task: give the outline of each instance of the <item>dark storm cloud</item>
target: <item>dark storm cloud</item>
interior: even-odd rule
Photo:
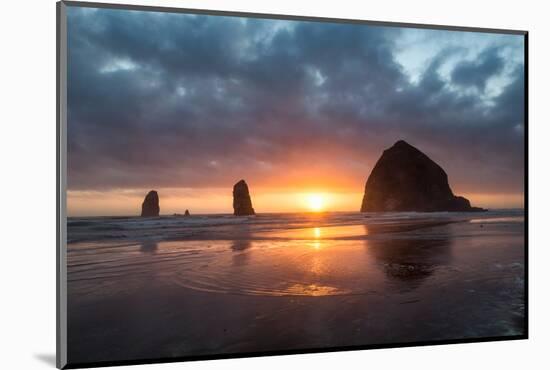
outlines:
[[[465,61],[458,64],[453,71],[452,78],[453,83],[464,86],[475,86],[480,89],[484,89],[489,78],[501,72],[504,66],[504,59],[498,54],[499,50],[498,48],[489,48],[482,53],[473,61]]]
[[[242,176],[260,183],[289,172],[288,163],[330,167],[355,175],[363,182],[381,150],[402,138],[434,155],[456,174],[457,182],[472,189],[518,191],[522,188],[523,65],[506,72],[502,53],[506,45],[494,45],[483,50],[474,61],[461,60],[447,77],[440,70],[461,51],[450,47],[436,53],[426,67],[419,81],[413,83],[395,56],[396,41],[404,31],[399,29],[307,22],[288,22],[235,18],[70,8],[68,27],[69,62],[68,77],[68,180],[70,189],[130,188],[171,186],[186,187],[226,186]],[[482,96],[490,78],[507,76],[499,94],[489,98]]]

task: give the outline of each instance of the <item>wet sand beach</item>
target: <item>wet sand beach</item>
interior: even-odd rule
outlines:
[[[117,218],[70,219],[68,227],[68,320],[69,362],[74,363],[320,348],[520,335],[524,333],[524,224],[522,211],[497,211],[480,214],[381,214],[339,213],[319,215],[297,214],[277,214],[238,218],[222,215],[184,218],[161,217],[153,219]]]

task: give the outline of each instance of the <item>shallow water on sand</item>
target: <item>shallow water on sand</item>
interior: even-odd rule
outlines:
[[[524,311],[524,216],[515,211],[478,214],[403,214],[365,216],[360,214],[292,215],[249,218],[227,218],[220,216],[198,220],[151,219],[147,220],[72,220],[77,242],[70,243],[68,249],[69,322],[69,353],[77,361],[97,361],[133,357],[139,358],[285,349],[292,349],[446,339],[455,339],[522,334]],[[116,229],[115,237],[92,240],[102,222],[104,228]],[[147,333],[147,346],[136,340],[132,332]],[[142,229],[132,223],[146,224]],[[290,323],[296,327],[282,329]]]

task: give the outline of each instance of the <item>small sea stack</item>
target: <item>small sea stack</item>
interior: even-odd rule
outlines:
[[[159,198],[158,194],[155,190],[151,190],[146,196],[142,204],[142,208],[141,217],[158,217],[160,211],[159,202]]]
[[[184,213],[184,217],[186,217],[190,216],[190,214],[189,210],[186,209]]]
[[[361,207],[361,212],[410,211],[425,212],[446,211],[461,212],[484,211],[484,209],[471,206],[468,199],[454,195],[449,185],[446,172],[436,163],[418,149],[404,141],[400,140],[391,147],[385,150],[375,165],[366,183],[364,196]]]
[[[241,180],[235,184],[233,188],[233,207],[235,216],[242,216],[255,215],[255,211],[253,209],[248,187],[244,180]]]

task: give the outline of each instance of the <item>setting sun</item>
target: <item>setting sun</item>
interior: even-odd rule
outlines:
[[[319,212],[324,210],[325,206],[325,199],[323,195],[321,194],[309,194],[307,197],[307,204],[309,209],[314,212]]]

